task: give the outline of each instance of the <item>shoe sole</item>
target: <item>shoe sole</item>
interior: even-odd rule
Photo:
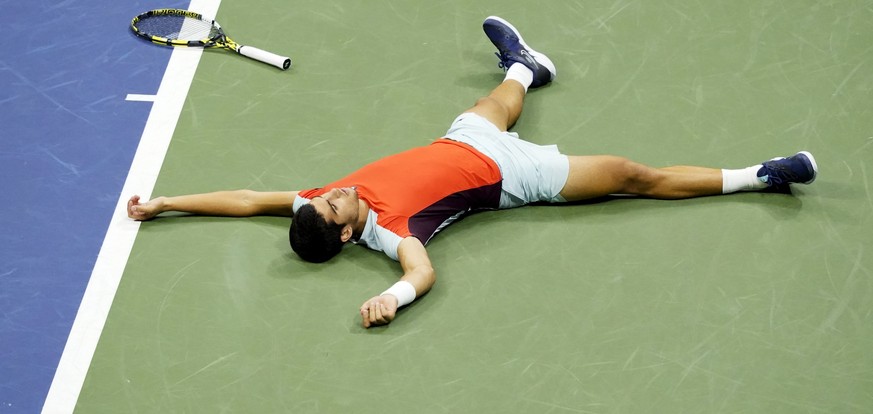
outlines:
[[[550,73],[550,80],[554,80],[557,74],[556,68],[553,62],[545,55],[536,51],[527,45],[524,41],[518,30],[509,22],[497,16],[490,16],[485,19],[485,22],[492,20],[504,25],[510,29],[518,39],[520,44],[534,57],[538,64],[542,65],[548,69]]]

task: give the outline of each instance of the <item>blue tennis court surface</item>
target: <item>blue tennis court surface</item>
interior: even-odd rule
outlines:
[[[157,5],[153,2],[98,1],[0,1],[0,136],[0,174],[4,201],[0,205],[0,370],[0,412],[37,412],[42,406],[129,167],[152,104],[125,101],[127,94],[153,94],[157,90],[170,54],[168,49],[145,47],[126,27],[131,17]],[[160,5],[183,7],[188,3],[172,1]]]

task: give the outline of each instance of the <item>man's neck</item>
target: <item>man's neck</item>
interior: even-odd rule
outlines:
[[[362,199],[358,199],[358,218],[356,223],[354,224],[353,229],[355,239],[359,239],[363,233],[368,217],[370,209],[369,205]]]

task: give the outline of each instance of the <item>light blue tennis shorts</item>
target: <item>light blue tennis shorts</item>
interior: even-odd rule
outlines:
[[[457,117],[446,134],[445,138],[468,144],[494,160],[500,169],[503,178],[500,204],[499,208],[512,208],[535,202],[566,202],[559,194],[566,183],[569,172],[569,161],[567,156],[560,153],[556,145],[541,146],[520,139],[516,133],[501,131],[487,119],[475,113],[464,113]]]

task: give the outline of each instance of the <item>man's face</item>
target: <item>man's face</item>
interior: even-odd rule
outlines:
[[[313,198],[310,203],[328,222],[343,225],[355,225],[359,217],[359,205],[357,192],[354,187],[347,187],[345,188],[335,188],[325,193],[321,196]]]

